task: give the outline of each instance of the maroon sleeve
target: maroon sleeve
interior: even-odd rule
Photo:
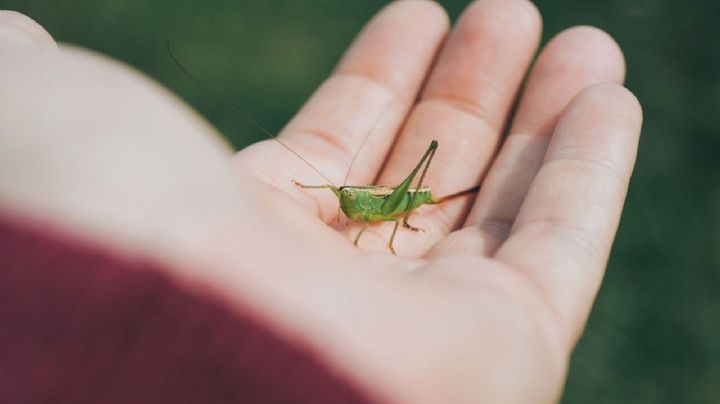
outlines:
[[[161,269],[149,264],[125,259],[98,248],[9,222],[0,216],[0,402],[5,404],[24,403],[260,403],[368,403],[365,395],[321,365],[311,353],[274,334],[260,322],[236,309],[230,309],[208,294],[190,293],[177,285]]]

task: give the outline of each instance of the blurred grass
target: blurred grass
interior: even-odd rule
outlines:
[[[628,65],[627,85],[640,98],[646,115],[637,168],[608,271],[587,329],[573,357],[563,403],[720,403],[720,231],[720,47],[719,2],[709,1],[680,2],[667,0],[551,1],[536,1],[544,17],[544,41],[571,25],[590,24],[608,31],[624,48]],[[165,40],[172,39],[183,62],[199,77],[272,131],[280,129],[330,70],[356,32],[386,2],[377,0],[248,1],[210,0],[199,2],[160,0],[76,0],[72,2],[50,2],[43,0],[4,0],[2,7],[27,13],[47,28],[57,39],[86,46],[130,63],[175,90],[203,113],[238,148],[262,138],[225,107],[197,88],[175,67],[165,50]],[[441,2],[455,19],[467,2],[448,0]]]

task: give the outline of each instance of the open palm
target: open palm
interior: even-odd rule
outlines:
[[[633,166],[641,122],[641,109],[632,95],[620,85],[625,74],[622,53],[609,36],[594,28],[576,27],[557,35],[542,51],[522,87],[539,42],[541,21],[537,10],[526,0],[480,0],[469,6],[447,39],[448,21],[440,6],[428,1],[411,0],[392,3],[368,24],[331,76],[280,134],[283,141],[340,186],[354,155],[360,150],[347,184],[397,185],[412,170],[433,138],[440,144],[425,181],[439,197],[482,183],[480,193],[416,210],[410,221],[425,232],[398,231],[395,257],[386,250],[392,224],[372,224],[356,249],[351,242],[360,226],[336,222],[338,200],[328,190],[301,190],[291,180],[322,185],[323,178],[272,139],[250,146],[231,157],[195,116],[135,74],[69,49],[64,56],[23,53],[2,66],[7,94],[17,94],[0,111],[31,110],[41,98],[46,110],[65,111],[64,116],[87,110],[94,119],[82,127],[44,115],[32,118],[33,127],[17,114],[4,116],[7,126],[20,121],[3,164],[12,164],[13,150],[31,150],[37,158],[33,181],[1,177],[4,198],[33,198],[33,204],[96,230],[110,240],[141,240],[130,245],[171,264],[177,276],[219,291],[228,301],[251,308],[282,333],[314,350],[324,362],[383,400],[412,403],[511,402],[551,402],[560,394],[569,355],[581,332],[604,271]],[[55,87],[37,87],[35,77],[49,77]],[[62,145],[55,147],[45,128],[52,127]],[[106,134],[89,143],[83,131]],[[54,90],[64,98],[32,96]],[[517,113],[509,119],[517,97]]]
[[[362,146],[347,184],[398,185],[417,163],[433,138],[441,144],[426,179],[436,196],[450,194],[482,182],[480,194],[417,210],[410,222],[426,231],[418,233],[400,230],[395,244],[399,257],[388,255],[386,244],[393,225],[373,224],[360,241],[361,251],[350,245],[360,226],[335,223],[339,202],[329,190],[300,190],[290,180],[320,184],[325,180],[274,141],[264,141],[240,152],[233,161],[239,173],[273,186],[271,190],[257,185],[254,197],[273,207],[261,217],[275,216],[265,226],[276,226],[289,236],[274,245],[280,256],[273,259],[272,267],[288,266],[317,283],[316,304],[331,306],[343,323],[313,327],[315,336],[326,326],[339,333],[321,344],[333,361],[393,398],[403,397],[410,402],[459,402],[486,398],[490,402],[534,402],[555,400],[564,377],[566,361],[584,323],[604,270],[633,165],[642,112],[633,96],[620,86],[625,71],[622,55],[616,44],[603,32],[585,27],[569,29],[552,40],[541,53],[520,96],[516,116],[506,122],[538,44],[541,20],[532,5],[523,1],[480,1],[469,6],[445,43],[446,19],[439,7],[429,2],[410,1],[391,4],[366,27],[335,71],[282,133],[280,138],[340,186],[355,152]],[[507,124],[510,134],[500,139]]]

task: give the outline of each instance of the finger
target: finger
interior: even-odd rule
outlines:
[[[412,112],[379,179],[380,184],[395,185],[401,182],[417,163],[433,139],[439,140],[439,147],[423,184],[432,187],[434,195],[441,196],[456,192],[477,184],[496,147],[499,136],[516,94],[539,41],[541,23],[538,11],[530,2],[523,0],[481,0],[475,2],[464,11],[441,54],[418,104]],[[416,253],[421,253],[459,223],[459,219],[468,201],[467,197],[438,206],[426,215],[418,215],[413,218],[415,225],[427,231],[416,238],[408,236],[409,232],[399,232],[397,242],[401,249],[409,251],[401,245],[408,243]]]
[[[589,27],[576,27],[558,34],[542,51],[530,76],[509,134],[483,183],[482,188],[465,224],[467,230],[452,236],[469,238],[462,243],[453,243],[454,251],[447,250],[443,253],[457,253],[458,246],[468,252],[491,255],[506,238],[532,181],[541,165],[553,130],[559,116],[573,97],[590,85],[601,82],[622,83],[625,69],[622,52],[613,39],[601,30]]]
[[[280,138],[312,164],[336,185],[342,185],[349,163],[371,129],[374,129],[356,162],[352,180],[364,184],[372,181],[382,164],[400,126],[423,81],[436,52],[444,37],[448,24],[446,13],[434,2],[413,0],[392,3],[380,12],[363,30],[346,54],[331,77],[320,87],[298,114],[281,133]],[[337,203],[330,192],[307,192],[299,190],[291,184],[291,179],[312,184],[327,182],[299,159],[273,141],[265,141],[241,151],[235,160],[241,173],[254,176],[289,192],[312,209],[318,209],[324,220],[333,220],[337,210]]]
[[[7,10],[0,10],[0,47],[14,47],[18,46],[23,47],[36,47],[57,48],[55,41],[45,29],[32,19],[18,12]]]
[[[507,241],[500,248],[495,257],[521,271],[537,285],[558,316],[560,330],[566,333],[569,343],[573,344],[585,321],[602,277],[619,219],[635,159],[643,112],[632,94],[621,86],[610,84],[597,84],[585,90],[572,101],[558,124],[542,165],[530,188]]]

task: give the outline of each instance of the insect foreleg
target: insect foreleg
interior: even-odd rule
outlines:
[[[390,238],[388,243],[388,247],[394,256],[396,253],[393,246],[394,239],[399,226],[399,220],[394,220],[395,224]]]
[[[362,227],[356,236],[354,240],[354,245],[357,246],[360,238],[362,234],[363,234],[368,227],[369,223],[364,221]]]
[[[332,185],[306,185],[294,180],[293,179],[293,184],[301,188],[306,189],[322,189],[326,188],[332,190],[338,197],[339,195],[339,189],[336,187]]]

